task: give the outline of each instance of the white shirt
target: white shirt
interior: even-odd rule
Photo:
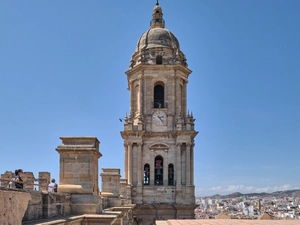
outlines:
[[[48,192],[54,192],[55,183],[50,183],[48,186]]]

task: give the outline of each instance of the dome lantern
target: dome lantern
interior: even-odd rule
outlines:
[[[152,15],[152,20],[150,22],[150,27],[153,28],[164,28],[165,26],[165,22],[163,18],[162,8],[159,5],[158,0],[157,0],[156,5],[153,10]]]

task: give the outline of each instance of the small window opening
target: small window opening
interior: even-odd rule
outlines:
[[[149,164],[145,164],[144,167],[144,180],[143,184],[145,185],[149,185],[150,183],[150,166]]]
[[[154,88],[154,108],[163,108],[165,107],[164,102],[164,87],[161,85],[156,85]]]
[[[158,55],[156,56],[156,64],[162,64],[162,56],[161,55]],[[158,20],[158,19],[157,19]],[[158,22],[158,21],[157,21]]]
[[[168,185],[174,185],[174,168],[173,164],[169,164],[168,167]]]
[[[163,185],[163,158],[161,156],[157,156],[155,159],[154,166],[155,164],[155,185]]]

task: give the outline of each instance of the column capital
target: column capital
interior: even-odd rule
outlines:
[[[143,142],[137,142],[138,147],[139,146],[142,146],[143,144]]]

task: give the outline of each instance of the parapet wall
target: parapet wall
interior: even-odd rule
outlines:
[[[21,224],[21,221],[30,221],[38,219],[44,219],[53,217],[70,215],[70,200],[71,196],[68,194],[52,193],[37,191],[29,190],[11,189],[0,187],[0,225],[17,224]]]

